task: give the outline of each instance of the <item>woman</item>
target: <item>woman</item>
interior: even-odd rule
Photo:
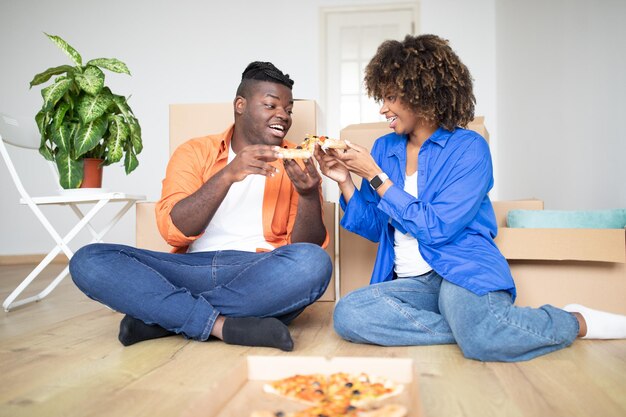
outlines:
[[[356,290],[339,301],[334,314],[334,325],[338,335],[353,342],[383,345],[421,345],[457,343],[466,357],[486,361],[522,361],[569,346],[579,336],[598,338],[626,337],[626,317],[597,311],[580,306],[567,306],[570,312],[548,305],[538,309],[514,307],[515,287],[507,262],[493,242],[498,228],[488,193],[493,184],[491,156],[486,141],[477,133],[461,128],[473,119],[475,101],[470,73],[445,40],[433,35],[422,35],[383,43],[366,68],[365,83],[369,95],[382,103],[380,113],[385,115],[394,132],[377,139],[370,155],[365,148],[352,144],[346,153],[316,150],[316,157],[324,174],[338,183],[341,193],[340,203],[345,213],[341,223],[344,228],[380,244],[370,286]],[[364,178],[360,190],[355,187],[349,172]]]

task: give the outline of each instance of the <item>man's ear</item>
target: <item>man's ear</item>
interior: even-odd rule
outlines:
[[[239,115],[243,114],[245,110],[247,103],[246,99],[245,98],[241,96],[237,96],[234,100],[233,105],[234,103],[234,109],[236,114]]]

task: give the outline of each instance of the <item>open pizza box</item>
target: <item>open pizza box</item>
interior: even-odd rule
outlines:
[[[330,359],[323,357],[285,356],[248,356],[206,394],[181,414],[182,417],[249,417],[253,411],[292,412],[308,408],[305,404],[264,391],[263,385],[271,381],[296,375],[317,374],[331,374],[336,372],[357,373],[365,373],[372,377],[378,377],[387,379],[403,386],[402,392],[396,396],[382,400],[379,404],[396,404],[405,406],[408,410],[407,417],[422,417],[415,370],[412,359],[404,358],[356,357],[336,357]]]

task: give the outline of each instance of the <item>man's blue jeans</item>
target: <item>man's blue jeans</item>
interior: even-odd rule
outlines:
[[[255,253],[229,250],[225,251],[179,254],[156,252],[115,244],[91,244],[80,249],[71,259],[70,270],[74,282],[85,294],[117,311],[123,312],[148,324],[157,324],[170,331],[182,334],[189,338],[203,341],[208,339],[217,316],[234,317],[275,317],[287,324],[323,294],[329,282],[332,270],[330,258],[321,247],[308,243],[296,243],[278,248],[270,252]]]
[[[563,310],[547,305],[537,309],[514,306],[510,294],[504,291],[493,292],[480,296],[442,279],[435,271],[417,277],[403,278],[372,285],[356,290],[340,300],[334,312],[334,324],[336,332],[343,338],[353,342],[393,346],[447,344],[457,343],[466,357],[483,361],[524,361],[569,346],[577,336],[579,329],[578,321],[573,315]]]

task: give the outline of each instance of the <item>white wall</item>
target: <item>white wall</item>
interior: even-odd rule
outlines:
[[[478,114],[485,114],[495,163],[496,186],[492,194],[494,199],[536,197],[544,199],[548,208],[626,207],[625,142],[618,133],[619,118],[626,114],[622,98],[626,96],[624,77],[625,57],[624,0],[583,1],[443,0],[422,0],[419,25],[421,33],[434,33],[447,38],[474,75]],[[320,100],[319,8],[390,3],[383,0],[238,1],[227,4],[197,0],[168,1],[134,0],[82,1],[4,0],[0,1],[0,38],[4,40],[0,81],[0,110],[31,118],[41,106],[40,88],[27,89],[33,75],[49,67],[70,62],[41,32],[62,36],[86,58],[115,57],[127,63],[133,76],[107,73],[107,84],[118,94],[132,95],[130,103],[142,125],[145,148],[139,157],[140,167],[128,177],[119,166],[106,168],[104,187],[144,195],[150,200],[158,199],[168,153],[168,103],[230,101],[244,67],[251,60],[269,60],[295,78],[294,96]],[[27,208],[16,204],[18,196],[4,165],[0,163],[0,254],[46,253],[53,243]],[[39,195],[55,187],[42,158],[13,152],[28,189]],[[134,245],[134,213],[129,213],[109,235],[107,240]],[[45,211],[65,231],[71,226],[69,208],[50,208]]]
[[[476,101],[475,115],[481,115],[485,117],[485,124],[489,132],[495,178],[499,178],[498,167],[498,148],[499,144],[498,119],[496,97],[496,45],[495,22],[495,0],[429,0],[421,2],[421,32],[436,34],[449,40],[451,46],[470,71],[473,78]],[[491,199],[499,199],[499,190],[497,180],[490,194]]]
[[[535,197],[543,199],[548,209],[593,209],[626,207],[626,142],[623,125],[626,110],[626,0],[554,0],[550,1],[534,0],[518,1],[496,1],[497,86],[499,144],[498,152],[500,197],[504,199]]]
[[[344,6],[382,3],[375,0],[314,0],[299,2],[284,0],[217,2],[198,0],[169,1],[165,0],[108,0],[104,2],[77,0],[1,0],[0,5],[0,38],[3,42],[0,88],[0,110],[25,118],[33,118],[41,105],[40,87],[29,90],[28,85],[33,76],[49,67],[71,63],[61,51],[45,37],[44,32],[61,36],[83,55],[84,60],[100,57],[115,57],[125,62],[131,70],[132,77],[106,72],[107,83],[116,94],[132,95],[130,103],[142,126],[144,150],[139,156],[140,166],[128,177],[121,166],[107,167],[103,187],[121,191],[144,194],[152,201],[160,197],[160,182],[164,174],[168,152],[168,107],[169,103],[220,102],[232,100],[242,72],[248,63],[255,60],[270,60],[295,79],[294,96],[319,100],[319,9],[323,7]],[[8,176],[4,164],[0,162],[0,255],[13,254],[46,253],[54,243],[28,208],[17,204],[18,194]],[[28,189],[35,195],[45,194],[56,186],[42,158],[18,151],[12,153]],[[107,236],[107,241],[134,244],[134,213],[129,213]],[[68,231],[73,224],[67,217],[74,214],[67,208],[44,208],[45,212],[61,230]],[[86,243],[88,237],[86,233],[76,243]]]

